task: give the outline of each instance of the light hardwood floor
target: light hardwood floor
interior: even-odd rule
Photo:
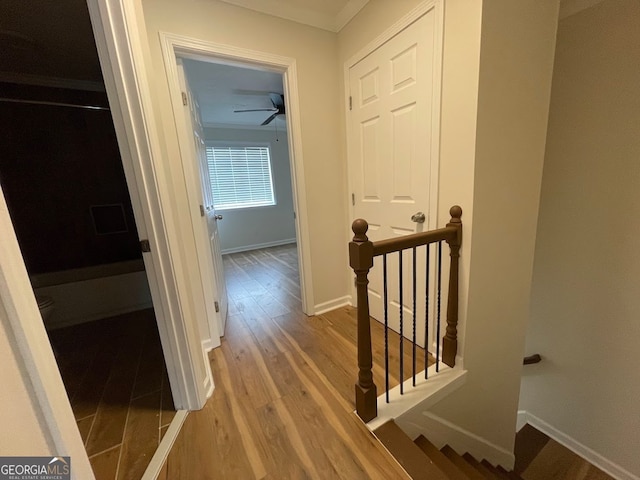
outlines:
[[[224,256],[230,302],[230,313],[221,347],[209,353],[216,389],[203,410],[190,413],[159,476],[159,480],[269,479],[408,478],[353,413],[354,383],[357,375],[355,309],[346,307],[315,317],[306,317],[301,310],[296,246],[285,246]],[[516,470],[526,480],[611,480],[608,476],[528,425],[518,435],[516,443]],[[379,389],[384,385],[383,328],[376,322],[372,322],[374,354],[374,379]],[[391,333],[391,388],[399,382],[399,336]],[[410,343],[405,341],[405,365],[410,365]],[[418,348],[420,366],[424,360],[424,352]]]
[[[97,480],[137,480],[141,478],[175,413],[153,311],[149,309],[51,331],[49,336],[79,430],[84,441]]]
[[[225,256],[225,266],[231,307],[222,346],[209,353],[216,389],[204,409],[189,415],[165,464],[160,479],[164,480],[217,479],[308,478],[381,479],[408,478],[395,461],[381,446],[353,413],[354,384],[357,374],[355,340],[355,309],[347,307],[316,317],[307,317],[301,311],[299,280],[295,247],[287,246]],[[384,386],[381,349],[376,349],[375,382]],[[392,334],[392,365],[397,372],[399,336]],[[382,327],[373,323],[374,344],[382,345]],[[391,376],[391,386],[398,384],[398,373]],[[419,365],[424,361],[424,352],[419,348]],[[408,352],[405,357],[406,366],[411,364]],[[407,341],[405,351],[411,350]]]
[[[515,447],[516,463],[514,469],[525,480],[613,480],[613,478],[549,437],[527,423],[517,434]]]

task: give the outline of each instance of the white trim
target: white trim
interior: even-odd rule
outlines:
[[[177,252],[172,252],[166,224],[173,218],[170,201],[163,204],[161,192],[167,193],[161,187],[160,177],[164,172],[156,170],[154,159],[160,158],[162,150],[153,111],[144,61],[144,45],[146,32],[139,28],[140,3],[124,0],[87,0],[91,20],[125,172],[139,235],[149,240],[152,253],[143,254],[175,406],[180,409],[200,409],[206,401],[206,394],[198,377],[205,373],[199,369],[209,370],[209,364],[199,365],[201,342],[195,335],[197,328],[189,328],[187,323],[195,320],[186,318],[182,310],[183,299],[176,278],[176,264]]]
[[[369,0],[348,0],[344,7],[335,16],[312,9],[279,0],[222,0],[223,2],[281,18],[310,26],[337,33],[367,4]]]
[[[333,31],[337,33],[343,29],[367,4],[370,0],[349,0],[338,14],[337,14],[335,19]]]
[[[141,479],[142,480],[155,480],[157,479],[185,421],[189,412],[186,410],[178,410],[167,430],[154,454]]]
[[[228,254],[237,253],[265,248],[291,244],[295,244],[297,242],[296,238],[292,238],[288,239],[279,240],[257,244],[248,245],[236,247],[232,247],[227,249],[222,250],[222,255]]]
[[[437,374],[435,365],[429,366],[427,381],[422,374],[416,376],[416,386],[413,387],[411,378],[403,382],[404,394],[400,394],[400,385],[395,387],[389,391],[390,402],[386,403],[384,391],[379,395],[377,401],[378,416],[367,424],[367,428],[373,431],[388,421],[393,419],[397,420],[406,414],[410,415],[412,411],[421,412],[432,406],[463,385],[466,381],[467,371],[460,368],[451,368],[441,363],[440,370]]]
[[[202,352],[205,364],[209,365],[210,362],[208,354],[209,351],[221,345],[219,338],[211,338],[202,341]],[[208,373],[203,381],[203,388],[206,393],[206,397],[208,398],[212,395],[214,390],[214,386],[213,375],[211,369],[208,369]],[[217,344],[213,343],[217,340]]]
[[[526,411],[522,410],[518,410],[517,415],[516,428],[516,432],[519,432],[528,422],[528,414]]]
[[[433,9],[441,15],[437,20],[441,27],[438,33],[443,34],[444,29],[443,0],[425,0],[398,20],[344,63],[347,74],[349,69],[372,53],[395,36]]]
[[[2,191],[0,186],[0,276],[0,301],[3,307],[27,376],[35,394],[33,402],[41,417],[41,423],[53,455],[68,456],[73,458],[72,479],[95,479],[58,369],[48,337],[45,330],[29,280]]]
[[[423,411],[420,417],[413,420],[397,419],[398,424],[410,437],[414,438],[421,434],[425,436],[439,449],[448,444],[459,454],[469,453],[478,460],[486,460],[494,466],[499,465],[508,470],[512,471],[515,461],[515,457],[513,453],[490,442],[485,439],[450,422],[430,412]]]
[[[354,218],[354,207],[350,198],[354,189],[349,156],[349,143],[352,137],[349,104],[351,94],[350,89],[350,69],[398,34],[432,10],[435,12],[433,72],[432,135],[430,175],[430,187],[429,210],[426,223],[425,230],[437,229],[438,222],[440,146],[441,114],[442,84],[442,70],[444,50],[444,0],[425,0],[414,8],[345,62],[343,68],[344,96],[347,149],[348,197],[347,201],[349,217]],[[355,285],[352,281],[353,271],[347,268],[351,290],[351,296],[355,299]],[[352,238],[352,233],[349,229],[348,238]]]
[[[351,295],[340,297],[332,300],[315,305],[314,309],[315,311],[315,315],[320,315],[336,309],[342,307],[346,306],[351,305]]]
[[[611,476],[619,480],[640,480],[640,477],[632,473],[583,444],[541,419],[527,411],[519,411],[518,415],[526,419],[525,423],[528,423],[557,442],[561,444],[579,456]]]
[[[309,223],[305,187],[304,165],[302,147],[302,132],[300,120],[297,67],[296,69],[296,59],[203,40],[165,32],[159,32],[164,56],[174,55],[217,63],[232,63],[236,65],[251,66],[278,72],[282,74],[288,125],[287,136],[289,145],[293,200],[296,216],[296,237],[298,241],[298,250],[303,312],[311,316],[314,312],[310,249]],[[123,2],[126,0],[111,0]]]

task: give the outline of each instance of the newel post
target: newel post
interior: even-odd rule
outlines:
[[[368,422],[377,416],[377,390],[373,380],[372,368],[373,364],[372,357],[371,335],[368,296],[368,273],[373,265],[373,245],[366,235],[368,228],[367,222],[362,219],[356,219],[351,226],[354,234],[353,240],[349,244],[349,252],[350,266],[354,270],[356,277],[357,305],[357,351],[359,372],[357,382],[355,386],[356,400],[356,412],[364,422]]]
[[[450,250],[450,261],[451,259],[450,269],[447,311],[447,322],[446,331],[443,341],[443,348],[442,359],[444,363],[451,367],[455,366],[455,359],[457,351],[457,332],[458,314],[459,264],[460,249],[462,238],[462,223],[461,219],[462,211],[461,207],[455,205],[450,210],[451,219],[446,227],[455,227],[457,232],[453,237],[447,240]]]

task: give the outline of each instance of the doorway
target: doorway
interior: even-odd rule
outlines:
[[[141,476],[175,413],[136,228],[105,92],[3,83],[0,116],[4,145],[0,168],[0,182],[41,315],[85,449],[97,476],[115,478],[119,469],[121,475]]]
[[[308,253],[306,206],[304,191],[296,187],[303,183],[295,69],[288,59],[273,58],[257,52],[241,51],[169,34],[161,34],[161,42],[176,124],[184,126],[180,143],[185,174],[190,192],[202,191],[202,204],[205,216],[209,208],[217,212],[216,228],[220,231],[219,249],[226,254],[296,243],[301,309],[305,313],[314,313]],[[253,197],[255,192],[241,192],[234,187],[235,200],[226,195],[229,189],[217,182],[224,176],[237,174],[229,171],[229,165],[236,165],[240,155],[244,158],[244,171],[230,185],[241,186],[248,178],[247,164],[262,165],[251,173],[260,184],[258,199]],[[201,118],[189,124],[184,103],[175,101],[185,96],[180,89],[180,71],[183,67],[188,80],[187,90],[191,91]],[[202,167],[198,169],[189,148],[197,135],[188,135],[198,121],[203,125],[205,144]],[[221,78],[228,82],[232,99],[221,100]],[[207,245],[202,252],[203,259],[215,249]],[[206,194],[212,194],[212,205],[206,203]],[[217,278],[212,270],[208,278]],[[195,227],[198,223],[197,218],[192,218]],[[208,107],[207,102],[219,108]],[[215,201],[223,203],[216,207]]]

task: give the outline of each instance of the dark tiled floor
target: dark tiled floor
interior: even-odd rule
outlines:
[[[153,310],[149,309],[51,331],[49,335],[78,426],[97,479],[101,480],[140,479],[175,413]]]

